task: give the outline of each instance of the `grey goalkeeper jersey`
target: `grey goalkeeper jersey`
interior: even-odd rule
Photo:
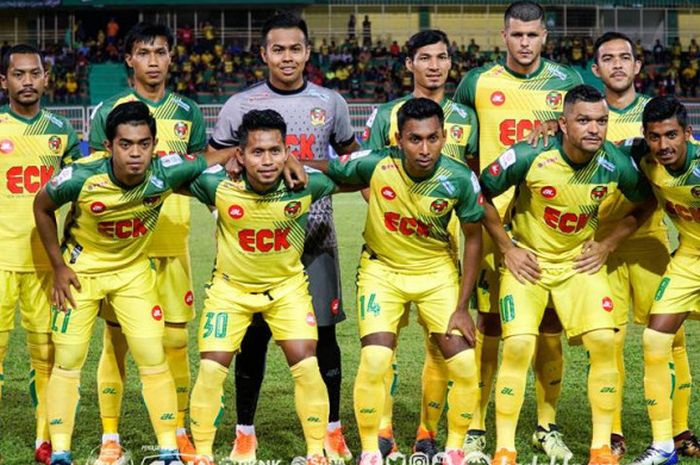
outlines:
[[[210,143],[215,148],[220,149],[238,145],[237,130],[245,113],[251,110],[272,109],[280,113],[287,125],[286,144],[291,148],[291,154],[301,160],[328,159],[330,145],[346,146],[355,138],[350,118],[347,103],[337,92],[308,82],[300,89],[295,91],[284,91],[273,88],[268,81],[262,81],[234,95],[226,102],[219,115]],[[333,219],[331,198],[327,197],[312,204],[308,219],[305,252],[312,252],[331,250],[337,245]]]

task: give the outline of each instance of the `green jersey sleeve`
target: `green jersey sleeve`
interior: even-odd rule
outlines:
[[[205,160],[202,156],[189,154],[182,156],[176,153],[171,153],[162,157],[154,159],[153,164],[153,172],[158,176],[162,176],[170,187],[174,190],[184,187],[198,177],[201,173],[207,169],[207,164]]]
[[[619,151],[612,145],[608,148],[606,143],[606,150],[614,157],[614,161],[618,175],[618,186],[621,192],[632,202],[642,202],[650,198],[653,194],[651,187],[647,179],[641,172],[632,157],[626,155]]]
[[[380,150],[363,150],[329,161],[327,174],[330,179],[339,184],[344,184],[368,186],[373,172],[378,163],[387,155],[387,148]]]
[[[315,201],[333,194],[337,189],[337,185],[327,176],[321,173],[314,173],[309,174],[309,179],[308,188],[311,193],[312,201]]]
[[[508,190],[510,187],[518,185],[525,179],[531,165],[537,154],[545,150],[543,143],[540,139],[537,147],[533,148],[526,142],[517,143],[503,153],[490,165],[482,171],[480,179],[482,185],[489,196],[494,197],[499,195]]]
[[[188,189],[193,196],[206,205],[215,206],[216,202],[216,193],[220,183],[227,179],[225,171],[221,165],[213,165],[200,174],[188,187]]]
[[[473,108],[475,103],[477,81],[483,72],[483,68],[474,68],[469,71],[462,79],[456,90],[453,100],[458,103],[469,106]]]
[[[205,123],[200,107],[192,102],[191,106],[192,110],[192,121],[191,134],[187,149],[189,153],[195,153],[203,151],[206,147],[207,143],[207,139]]]
[[[391,109],[387,110],[384,105],[383,105],[374,109],[367,121],[362,144],[363,148],[373,150],[378,150],[387,146],[389,142],[390,119]]]
[[[478,154],[479,126],[477,115],[475,111],[471,107],[465,106],[466,111],[470,113],[471,125],[471,130],[465,147],[465,151],[464,155],[466,160],[470,158],[476,157]]]
[[[80,141],[73,127],[66,120],[68,137],[67,142],[67,147],[62,158],[61,163],[61,167],[68,165],[82,156],[80,149]]]
[[[84,184],[87,178],[92,174],[91,165],[101,163],[102,159],[96,162],[84,165],[78,164],[72,164],[65,167],[48,182],[45,188],[48,195],[57,206],[60,206],[77,200]]]
[[[459,199],[455,207],[455,211],[461,223],[472,223],[480,221],[484,217],[485,213],[483,206],[483,198],[478,178],[475,173],[469,170],[469,182],[460,183],[461,188],[459,195]]]
[[[109,106],[102,102],[94,109],[90,124],[89,141],[89,148],[95,150],[104,150],[104,142],[106,139],[106,118],[109,112]]]

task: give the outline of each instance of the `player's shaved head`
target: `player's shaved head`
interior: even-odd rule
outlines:
[[[107,116],[105,133],[108,141],[113,141],[117,134],[117,128],[121,125],[129,125],[133,126],[146,125],[149,129],[151,135],[154,141],[156,137],[156,122],[147,105],[139,101],[133,101],[120,104],[113,108]]]
[[[287,125],[283,118],[276,110],[269,109],[263,110],[252,110],[244,114],[240,125],[237,131],[237,137],[239,141],[239,146],[245,148],[248,142],[249,134],[254,131],[279,131],[283,142],[286,137]]]
[[[538,20],[542,22],[544,21],[544,10],[537,2],[529,1],[516,1],[509,5],[504,14],[504,24],[507,29],[509,24],[509,20],[514,19],[525,22],[529,22]]]
[[[397,114],[398,131],[401,133],[407,121],[412,119],[415,120],[423,120],[435,117],[438,119],[440,127],[442,127],[444,123],[444,113],[441,107],[435,101],[425,98],[414,98],[409,100],[403,105],[402,105]]]

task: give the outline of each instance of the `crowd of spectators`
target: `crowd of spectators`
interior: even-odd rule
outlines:
[[[412,78],[404,66],[406,46],[395,42],[370,41],[371,22],[365,17],[360,38],[350,32],[345,40],[339,41],[323,39],[315,41],[311,58],[306,69],[308,80],[338,90],[347,98],[356,101],[386,102],[412,90]],[[264,67],[258,56],[259,44],[253,43],[248,49],[237,42],[222,44],[215,28],[210,22],[200,24],[197,35],[190,24],[179,28],[170,71],[170,86],[178,92],[202,101],[223,101],[230,93],[265,78]],[[93,37],[87,37],[80,22],[67,32],[63,43],[50,45],[44,51],[46,65],[51,73],[47,97],[50,103],[82,104],[88,99],[87,88],[89,65],[93,63],[123,62],[122,48],[123,32],[116,20],[112,19]],[[673,94],[685,97],[698,97],[700,47],[694,38],[686,47],[676,38],[668,48],[657,40],[652,49],[646,51],[637,40],[636,53],[643,58],[644,67],[634,83],[638,91],[651,95]],[[448,91],[453,90],[469,69],[500,58],[504,55],[498,46],[486,51],[473,38],[466,44],[452,43],[450,48],[453,64],[448,80]],[[549,39],[542,56],[555,61],[585,68],[593,58],[593,41],[591,37]],[[6,42],[2,46],[3,54],[10,45]]]

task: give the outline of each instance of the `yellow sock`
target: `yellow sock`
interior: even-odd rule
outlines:
[[[30,387],[30,391],[35,409],[36,421],[36,439],[39,441],[50,441],[49,427],[46,399],[47,388],[53,365],[54,358],[53,347],[50,334],[46,333],[41,333],[27,332],[27,343],[31,366]]]
[[[71,440],[74,427],[75,415],[79,400],[80,374],[80,369],[67,370],[54,366],[48,385],[47,396],[47,406],[52,447],[54,451],[69,451],[71,447]]]
[[[217,428],[223,413],[224,405],[224,385],[228,372],[227,368],[212,360],[202,359],[200,363],[198,375],[194,386],[192,390],[190,411],[191,415],[191,428],[196,449],[198,454],[213,456],[213,445]]]
[[[176,433],[176,416],[177,402],[174,382],[166,363],[154,366],[143,366],[139,368],[142,385],[142,393],[157,439],[158,444],[161,449],[177,449]]]
[[[447,397],[448,408],[447,413],[447,424],[448,432],[445,449],[461,449],[470,422],[473,416],[473,412],[477,402],[478,390],[477,371],[474,350],[470,349],[458,353],[445,361],[451,385]]]
[[[614,331],[610,329],[601,329],[584,334],[582,338],[583,343],[589,355],[590,367],[588,378],[588,396],[591,408],[592,430],[591,448],[599,448],[605,445],[609,446],[612,429],[612,422],[613,412],[617,405],[617,397],[615,393],[619,377],[617,370],[617,363],[615,357],[610,355],[614,349]]]
[[[290,367],[295,386],[295,405],[302,427],[307,446],[307,455],[317,455],[324,456],[323,444],[327,429],[329,410],[329,403],[327,390],[320,373],[317,357],[309,357]]]
[[[390,368],[386,373],[384,378],[385,396],[383,411],[380,421],[380,430],[385,430],[389,428],[393,428],[393,399],[396,392],[398,380],[398,366],[396,356],[396,351],[394,351]]]
[[[515,451],[515,436],[519,415],[523,402],[528,370],[534,355],[537,338],[533,335],[516,335],[504,339],[502,360],[496,383],[496,417],[497,439],[496,451],[504,448],[511,451]]]
[[[354,387],[354,409],[363,452],[378,452],[378,437],[381,409],[384,405],[385,390],[383,384],[384,376],[390,365],[394,350],[386,347],[375,345],[369,345],[361,349],[360,360]]]
[[[672,427],[672,407],[671,403],[672,387],[672,372],[671,368],[672,350],[672,345],[675,335],[659,332],[647,327],[643,334],[644,362],[644,385],[647,408],[652,427],[653,441],[657,443],[673,440]]]
[[[125,359],[128,348],[126,340],[120,328],[106,324],[103,336],[103,347],[99,361],[97,373],[98,401],[103,431],[104,434],[117,434],[123,394],[123,381],[125,374]]]
[[[188,408],[190,393],[190,385],[191,381],[188,351],[188,334],[187,327],[182,327],[166,326],[163,341],[167,361],[176,386],[178,415],[177,416],[177,428],[185,428],[185,419]]]
[[[556,417],[557,405],[561,391],[563,368],[563,358],[561,338],[561,333],[541,333],[538,337],[533,367],[535,374],[535,384],[537,411],[538,424],[549,430],[549,424],[556,424]]]
[[[692,388],[692,380],[686,348],[685,328],[682,326],[675,336],[672,345],[672,355],[675,372],[675,379],[674,388],[672,396],[672,424],[674,436],[689,430],[688,419]]]
[[[486,431],[485,422],[487,409],[498,366],[498,353],[500,341],[500,337],[486,335],[477,330],[475,353],[480,378],[479,387],[480,391],[479,398],[479,404],[475,410],[470,429]]]
[[[4,386],[4,359],[7,352],[7,348],[9,343],[9,331],[0,331],[0,401],[2,401]]]
[[[616,400],[615,404],[616,406],[613,412],[612,433],[623,435],[622,424],[623,395],[624,391],[625,377],[624,348],[625,339],[627,328],[627,324],[620,326],[614,336],[615,340],[615,356],[617,368],[619,376],[615,394]]]
[[[426,335],[426,347],[425,360],[422,375],[422,397],[420,423],[421,428],[429,433],[433,437],[437,435],[439,422],[445,406],[445,401],[447,393],[448,375],[448,366],[437,345]],[[473,407],[470,413],[473,414]],[[476,372],[474,375],[476,381]]]

